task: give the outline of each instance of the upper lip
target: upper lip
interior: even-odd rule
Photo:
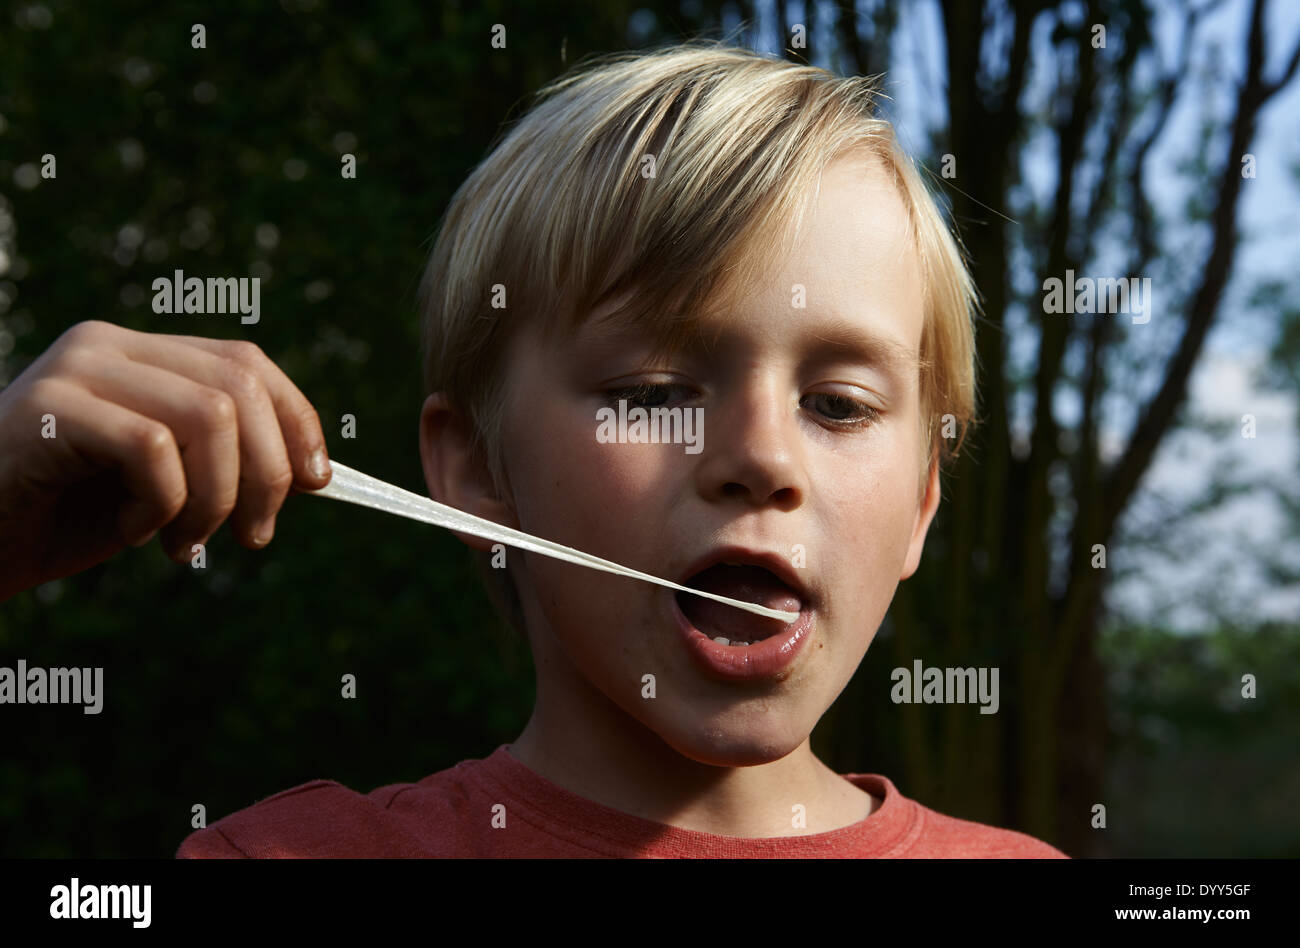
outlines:
[[[723,563],[757,566],[768,570],[796,593],[803,608],[807,608],[815,604],[816,596],[797,571],[784,556],[776,553],[761,551],[733,545],[716,547],[703,555],[686,568],[677,581],[679,585],[687,585],[690,578],[711,567]]]

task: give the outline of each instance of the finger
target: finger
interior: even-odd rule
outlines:
[[[316,490],[328,483],[330,475],[325,439],[318,415],[311,403],[280,368],[255,344],[240,340],[218,340],[200,337],[172,335],[142,334],[144,340],[133,340],[128,353],[133,359],[139,357],[167,367],[175,352],[173,342],[180,341],[192,349],[242,365],[255,373],[270,395],[279,423],[293,471],[296,486],[306,490]]]
[[[186,477],[187,497],[181,513],[163,529],[164,547],[173,559],[188,557],[193,543],[205,543],[235,507],[240,485],[240,437],[237,404],[227,392],[162,369],[88,349],[71,349],[61,357],[61,368],[99,398],[115,402],[167,425],[179,447]]]
[[[255,375],[235,365],[214,359],[211,371],[226,371],[226,378],[212,377],[212,385],[141,361],[97,356],[76,369],[76,378],[94,393],[166,423],[177,435],[189,480],[190,496],[186,512],[172,532],[186,551],[193,542],[204,542],[228,515],[238,541],[254,549],[267,545],[273,533],[275,516],[288,492],[293,476],[270,397]],[[223,421],[213,413],[223,410],[223,396],[234,401],[233,439],[227,430],[214,428]]]
[[[138,546],[180,513],[186,501],[188,489],[180,451],[170,428],[160,421],[95,396],[79,386],[61,379],[45,378],[36,383],[26,397],[37,411],[53,413],[58,421],[58,437],[50,443],[102,467],[118,469],[123,486],[134,500],[122,506],[117,519],[123,542]]]

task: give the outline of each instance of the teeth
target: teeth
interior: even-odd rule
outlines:
[[[724,637],[720,636],[713,639],[714,643],[736,647],[748,647],[751,643],[744,641],[732,641]]]
[[[714,642],[723,645],[727,645],[731,644],[729,639],[720,636],[713,639]]]

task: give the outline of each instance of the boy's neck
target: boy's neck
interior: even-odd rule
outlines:
[[[784,757],[771,763],[742,767],[723,767],[699,763],[675,751],[653,732],[611,705],[612,716],[597,715],[580,721],[565,721],[563,712],[546,714],[540,701],[524,731],[507,752],[540,776],[588,800],[652,821],[713,835],[749,838],[793,836],[827,832],[860,822],[882,803],[832,771],[813,754],[808,739]],[[795,804],[802,804],[805,825],[797,826]]]

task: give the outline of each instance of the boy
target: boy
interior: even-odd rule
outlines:
[[[870,83],[709,44],[618,56],[556,81],[453,198],[426,271],[422,295],[428,396],[420,422],[420,448],[429,494],[442,503],[691,587],[799,614],[789,625],[665,588],[510,550],[506,569],[484,568],[500,608],[530,642],[537,671],[537,706],[517,742],[419,781],[360,793],[318,780],[268,798],[187,837],[177,856],[965,856],[1062,857],[1059,851],[1025,835],[946,817],[907,799],[882,775],[837,775],[813,756],[808,735],[859,665],[901,580],[915,572],[938,500],[944,422],[964,428],[973,413],[972,285],[956,245],[887,123],[873,117]],[[50,544],[17,588],[85,566],[162,526],[164,545],[178,557],[230,515],[242,543],[264,546],[289,487],[316,489],[327,481],[319,423],[299,392],[253,347],[84,324],[67,334],[0,397],[0,436],[24,451],[0,483],[11,536]],[[120,466],[134,501],[117,509],[90,554],[51,536],[52,497],[95,464]],[[611,440],[598,419],[631,408],[700,418],[699,449],[627,433]],[[76,442],[52,447],[31,440],[32,419],[61,399]],[[492,543],[460,535],[486,562]]]

